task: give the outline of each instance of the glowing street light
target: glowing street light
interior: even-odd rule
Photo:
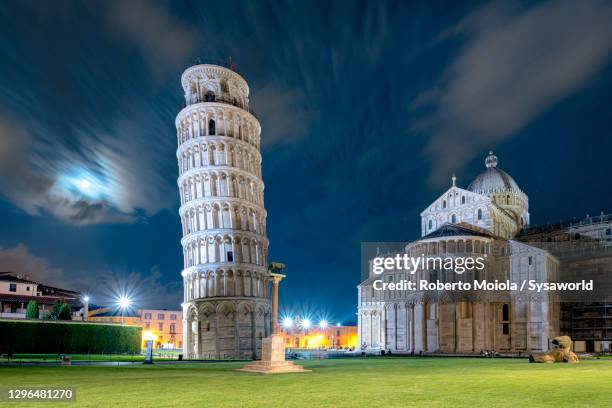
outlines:
[[[327,328],[328,324],[329,323],[325,320],[321,320],[319,323],[319,327],[322,329],[323,329]]]
[[[302,327],[305,329],[306,329],[310,328],[311,324],[311,321],[308,319],[303,319],[301,323]]]
[[[82,313],[82,319],[86,321],[88,320],[89,310],[89,306],[90,298],[88,295],[84,295],[82,299],[83,306]]]
[[[282,322],[283,327],[288,328],[292,327],[293,324],[293,320],[289,317],[285,317]]]
[[[341,326],[341,323],[337,323],[336,326],[339,327]]]
[[[119,307],[122,309],[126,309],[130,306],[131,302],[130,299],[124,296],[121,296],[118,300]]]
[[[118,303],[120,310],[121,308],[121,320],[122,326],[124,323],[124,311],[128,308],[130,307],[131,301],[128,297],[124,296],[122,296],[118,299]]]

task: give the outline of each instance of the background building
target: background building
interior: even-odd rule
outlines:
[[[182,349],[183,343],[182,310],[148,309],[129,310],[122,313],[119,309],[115,308],[104,307],[102,308],[90,309],[88,321],[102,322],[131,325],[142,327],[143,331],[143,347],[146,347],[146,340],[151,339],[154,343],[154,348],[159,349]]]
[[[134,326],[142,326],[142,320],[140,310],[136,310],[130,309],[122,312],[118,307],[97,307],[94,305],[90,305],[87,321],[122,324]]]
[[[80,293],[75,291],[49,286],[32,280],[28,277],[9,272],[0,272],[0,317],[7,318],[25,318],[27,305],[29,301],[33,300],[37,302],[39,306],[39,312],[41,317],[53,309],[53,305],[59,301],[63,301],[71,306],[73,314],[73,318],[81,318],[79,313],[83,306]]]
[[[546,250],[561,261],[561,277],[563,281],[577,281],[587,276],[595,278],[600,293],[595,293],[590,301],[583,299],[569,299],[561,303],[561,333],[569,335],[574,341],[575,350],[579,352],[609,352],[612,344],[612,214],[601,214],[597,216],[586,216],[583,220],[564,221],[557,224],[533,227],[523,231],[518,239],[531,245]]]
[[[261,128],[249,105],[249,87],[245,80],[233,70],[215,65],[197,65],[186,69],[181,78],[186,104],[176,117],[179,173],[178,182],[181,206],[179,211],[183,232],[184,268],[182,272],[184,282],[183,327],[185,352],[189,357],[210,358],[252,358],[260,356],[261,340],[271,333],[269,290],[267,274],[268,240],[266,236],[266,218],[261,171],[260,138]]]
[[[353,349],[358,347],[358,343],[357,326],[343,326],[331,325],[324,328],[315,326],[311,329],[304,329],[300,327],[287,328],[281,326],[281,333],[285,340],[285,345],[286,349]]]
[[[183,349],[183,334],[182,311],[158,310],[152,310],[146,309],[140,311],[141,317],[141,325],[143,329],[143,337],[150,336],[153,340],[156,348],[179,349]]]

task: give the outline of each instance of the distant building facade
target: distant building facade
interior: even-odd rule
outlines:
[[[99,307],[95,308],[90,308],[86,321],[98,322],[122,324],[132,326],[142,326],[142,320],[140,310],[130,310],[122,312],[116,307]]]
[[[502,352],[525,352],[547,350],[549,339],[563,333],[577,335],[566,323],[564,305],[551,293],[535,293],[506,290],[479,292],[465,295],[454,292],[406,291],[375,290],[373,285],[376,280],[392,282],[425,280],[447,282],[482,280],[519,282],[526,279],[541,282],[552,282],[560,280],[561,266],[568,267],[562,251],[555,251],[541,244],[584,234],[606,239],[607,226],[598,225],[594,228],[581,224],[567,225],[564,231],[556,230],[530,234],[530,219],[528,198],[511,176],[497,167],[498,158],[491,152],[485,159],[486,169],[466,189],[458,187],[454,175],[451,187],[421,213],[422,238],[406,245],[403,251],[413,257],[425,256],[446,257],[487,257],[486,270],[467,272],[459,276],[453,271],[419,270],[414,275],[401,271],[387,271],[377,276],[371,270],[358,287],[358,327],[359,343],[362,348],[407,353],[477,353],[483,350],[496,350]],[[601,330],[593,340],[602,347],[612,334],[610,330]],[[591,255],[582,253],[582,258],[573,258],[572,262],[588,260]],[[611,266],[612,257],[598,261]]]
[[[562,280],[567,281],[579,280],[586,275],[598,277],[597,285],[606,289],[607,293],[600,294],[589,301],[567,301],[561,303],[561,333],[568,335],[574,340],[575,352],[610,352],[612,343],[612,291],[608,290],[612,287],[612,214],[601,214],[597,216],[588,216],[584,219],[525,229],[518,238],[521,241],[545,250],[555,256],[562,263]]]
[[[183,335],[182,314],[182,310],[150,309],[141,309],[124,312],[122,317],[121,311],[114,308],[98,308],[89,312],[88,321],[112,323],[130,325],[142,327],[143,331],[143,341],[142,346],[146,347],[147,340],[151,339],[155,349],[183,349]]]
[[[53,305],[59,301],[63,301],[70,305],[73,313],[73,319],[80,318],[80,311],[83,306],[80,293],[75,291],[49,286],[31,279],[29,277],[10,272],[0,272],[0,317],[21,319],[26,317],[26,312],[27,304],[32,300],[38,302],[40,318],[53,310]]]
[[[312,329],[294,328],[286,328],[281,326],[281,333],[285,340],[285,349],[324,349],[328,350],[333,349],[337,350],[342,349],[354,349],[358,347],[358,343],[357,326],[333,326],[331,325],[324,328],[314,327]]]
[[[168,310],[158,310],[147,309],[139,311],[142,319],[141,324],[145,337],[148,333],[152,338],[156,348],[179,349],[183,349],[183,334],[182,311]]]

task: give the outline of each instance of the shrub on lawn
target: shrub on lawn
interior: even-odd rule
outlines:
[[[34,300],[30,300],[27,305],[26,314],[26,318],[33,319],[38,319],[39,317],[39,308],[38,303]]]
[[[43,319],[48,320],[72,320],[72,312],[71,307],[67,303],[62,300],[58,300],[53,306],[52,312],[44,314]]]
[[[139,353],[141,341],[141,327],[88,323],[41,321],[0,321],[0,354],[33,353],[84,354],[90,353],[94,354],[103,353]]]

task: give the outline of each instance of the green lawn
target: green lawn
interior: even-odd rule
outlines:
[[[35,387],[39,386],[75,387],[78,402],[62,404],[68,407],[115,407],[119,406],[142,407],[317,407],[321,406],[342,407],[468,406],[472,408],[498,406],[511,407],[534,406],[612,406],[612,362],[608,360],[585,361],[578,364],[530,364],[524,359],[430,358],[389,358],[315,360],[299,362],[314,372],[268,376],[233,371],[245,364],[236,362],[171,365],[105,367],[0,367],[0,387]],[[4,406],[26,406],[13,403]],[[37,403],[29,406],[42,406]]]
[[[68,354],[72,357],[72,361],[96,361],[125,362],[144,361],[145,350],[141,354]],[[15,362],[60,362],[60,354],[16,354],[11,357],[10,361]],[[176,360],[178,359],[178,355],[183,353],[178,351],[162,350],[154,350],[153,354],[155,359],[167,359]],[[5,363],[9,362],[9,358],[5,353],[0,356],[0,362]]]

